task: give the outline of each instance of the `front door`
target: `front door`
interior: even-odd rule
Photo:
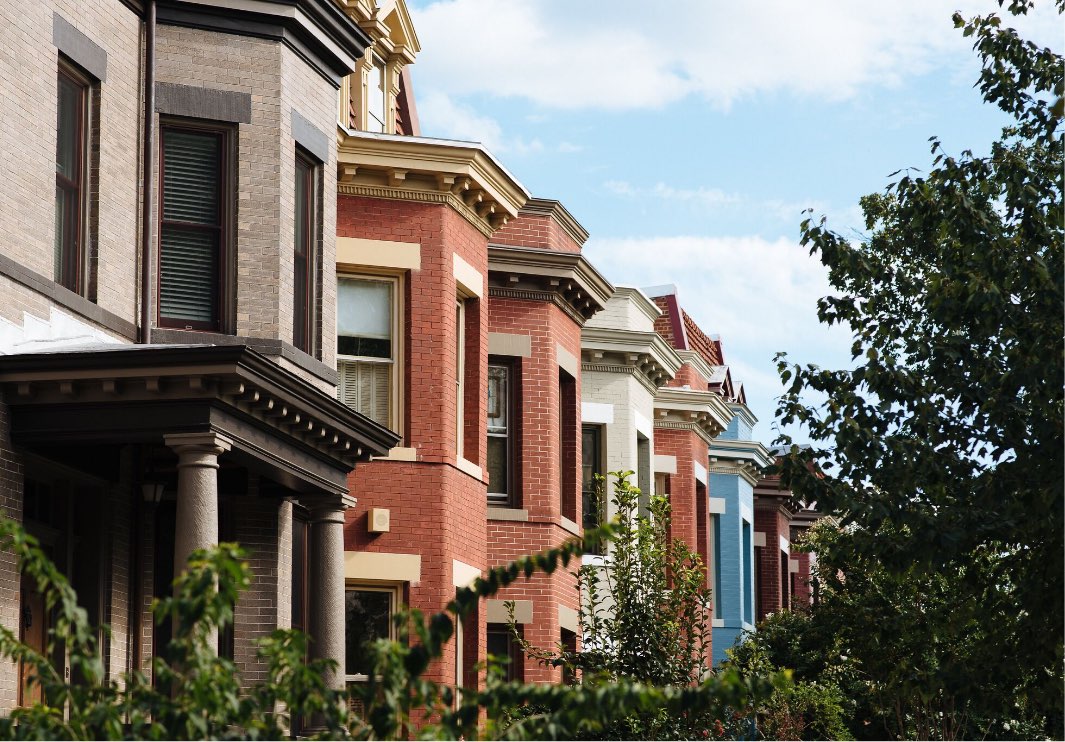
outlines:
[[[47,615],[44,597],[37,589],[33,579],[23,575],[21,585],[20,641],[43,656],[45,655],[45,639],[47,635]],[[25,707],[34,705],[43,701],[41,685],[34,681],[35,670],[25,662],[20,662],[20,674],[19,705]]]

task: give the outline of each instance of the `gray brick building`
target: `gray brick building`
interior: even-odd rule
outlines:
[[[261,678],[254,641],[278,627],[298,626],[311,632],[313,652],[344,662],[343,510],[350,504],[346,476],[357,462],[395,446],[395,434],[335,401],[335,227],[337,90],[362,57],[370,38],[331,0],[273,0],[261,3],[181,0],[45,0],[0,5],[0,156],[4,175],[0,187],[0,509],[40,538],[77,588],[93,621],[112,627],[105,644],[110,673],[146,668],[159,642],[147,608],[162,593],[190,550],[226,539],[239,540],[251,551],[254,585],[241,598],[231,639],[218,649],[232,655],[249,681]],[[0,553],[0,622],[31,643],[42,638],[49,619],[34,585],[21,580],[13,557]],[[0,665],[0,712],[34,701],[35,689],[22,681],[19,667]]]

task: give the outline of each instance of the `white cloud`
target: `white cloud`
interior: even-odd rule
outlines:
[[[816,320],[816,300],[832,293],[825,268],[795,241],[780,239],[771,241],[756,237],[715,238],[711,237],[679,236],[591,240],[585,252],[596,267],[615,283],[640,286],[674,283],[678,286],[680,303],[705,332],[721,334],[727,364],[731,365],[734,377],[744,383],[750,406],[760,420],[760,436],[768,441],[775,408],[774,400],[782,391],[772,358],[777,351],[788,351],[793,360],[842,367],[849,363],[850,336],[843,329],[825,327]]]
[[[952,27],[951,14],[960,3],[953,0],[893,0],[889,2],[856,2],[852,0],[762,0],[758,2],[726,2],[722,0],[678,0],[649,9],[645,2],[634,0],[589,3],[566,0],[438,0],[412,12],[424,47],[416,68],[422,88],[460,96],[475,93],[521,97],[550,108],[653,109],[695,93],[724,108],[742,96],[781,91],[836,100],[849,98],[870,85],[893,85],[907,77],[946,64],[975,64],[969,41]],[[1030,18],[1008,20],[1041,43],[1060,46],[1060,19],[1046,0]],[[966,17],[993,8],[993,3],[967,0],[961,10]]]

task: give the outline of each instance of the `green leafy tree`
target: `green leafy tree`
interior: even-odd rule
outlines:
[[[258,649],[268,668],[267,679],[248,687],[234,664],[213,651],[212,638],[233,620],[232,606],[251,575],[238,546],[228,543],[191,555],[187,568],[175,582],[174,596],[156,602],[155,619],[173,621],[174,633],[162,657],[152,658],[155,684],[139,671],[108,679],[95,632],[67,580],[16,522],[0,518],[0,549],[15,554],[24,573],[33,578],[55,620],[43,655],[21,643],[9,629],[0,626],[0,658],[26,663],[45,700],[0,719],[0,739],[276,739],[286,736],[295,717],[314,719],[314,739],[403,739],[416,730],[420,737],[448,739],[488,736],[512,739],[552,739],[599,735],[633,713],[679,716],[752,703],[786,682],[783,676],[741,678],[736,672],[692,686],[659,686],[627,680],[593,686],[543,686],[506,683],[491,675],[484,688],[462,690],[424,680],[423,673],[453,637],[455,622],[470,614],[481,599],[540,570],[552,572],[583,552],[585,544],[580,539],[492,570],[470,588],[461,588],[445,610],[428,618],[412,611],[403,618],[416,640],[408,643],[381,640],[373,645],[374,669],[369,682],[356,691],[365,713],[350,714],[347,694],[325,686],[329,661],[306,662],[307,638],[299,631],[277,630]],[[60,642],[65,648],[78,681],[72,682],[56,671],[48,658]],[[496,723],[521,704],[538,709],[517,723]],[[609,524],[588,538],[609,539],[615,532]]]
[[[1062,56],[1021,39],[997,14],[954,20],[983,61],[978,90],[1010,120],[986,153],[949,154],[940,140],[932,138],[932,169],[926,174],[906,170],[884,192],[861,199],[869,234],[858,241],[831,231],[824,220],[802,222],[802,240],[827,268],[835,294],[819,301],[820,321],[850,327],[854,368],[841,370],[794,366],[777,356],[786,391],[777,408],[781,424],[802,426],[814,446],[803,451],[794,445],[782,465],[785,481],[798,495],[856,527],[846,538],[824,547],[841,550],[829,560],[874,559],[892,574],[946,580],[957,606],[982,606],[971,627],[967,610],[935,627],[928,638],[962,645],[975,627],[989,649],[985,663],[957,668],[951,685],[958,698],[979,698],[987,677],[1055,720],[1048,733],[1061,735],[1065,581],[1063,577],[1063,348],[1063,223]],[[900,638],[871,617],[865,628],[881,634],[885,645]],[[1031,2],[1009,0],[1008,13],[1026,14]]]
[[[612,472],[616,534],[602,565],[584,565],[576,572],[581,598],[579,625],[583,646],[577,652],[560,645],[550,649],[534,647],[522,639],[511,616],[511,631],[529,656],[564,670],[564,675],[587,689],[623,682],[638,682],[661,686],[697,686],[711,675],[711,596],[701,559],[679,539],[669,539],[670,509],[667,497],[650,496],[646,512],[641,512],[641,491],[629,482],[632,472]],[[631,713],[600,733],[607,738],[687,738],[704,735],[723,714],[721,708],[676,716],[655,708],[651,714]],[[604,483],[601,479],[597,488],[601,499]]]

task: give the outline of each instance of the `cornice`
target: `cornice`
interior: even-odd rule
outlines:
[[[371,42],[370,37],[332,0],[269,0],[253,3],[234,0],[157,0],[157,20],[159,24],[190,27],[237,35],[273,39],[289,47],[335,86],[339,87],[341,78],[350,73]]]
[[[760,473],[776,460],[763,444],[755,441],[715,439],[709,446],[709,452],[711,471],[715,471],[714,467],[730,467],[734,469],[739,468],[750,473],[749,483],[753,486],[757,485],[760,480]],[[723,473],[737,473],[732,471]]]
[[[647,376],[656,389],[674,377],[681,366],[681,362],[675,351],[656,333],[593,327],[584,327],[581,338],[582,361],[592,364],[611,364],[623,366],[634,366]]]
[[[539,198],[530,198],[522,209],[520,213],[549,217],[558,223],[568,235],[579,245],[583,245],[589,237],[589,233],[558,200]]]
[[[581,367],[582,373],[597,372],[632,376],[650,395],[654,395],[660,386],[657,380],[649,376],[637,366],[623,364],[601,363],[583,361]]]
[[[548,292],[558,299],[560,306],[568,307],[582,326],[592,316],[603,308],[613,291],[613,287],[583,255],[576,253],[505,245],[489,244],[488,252],[489,286],[494,295],[521,298],[533,298],[504,293],[504,291],[525,290],[536,292]]]
[[[749,427],[753,428],[757,424],[758,419],[745,404],[737,402],[730,402],[729,407],[732,411],[734,415],[739,417],[747,423]]]
[[[670,387],[661,387],[656,393],[654,402],[655,416],[655,427],[677,427],[682,424],[687,425],[694,425],[701,438],[709,444],[722,432],[726,429],[731,419],[731,414],[718,395],[712,392]]]
[[[363,195],[381,198],[448,204],[488,236],[515,217],[530,196],[528,192],[481,144],[429,138],[343,130],[338,127],[338,193],[344,195]]]
[[[758,470],[756,466],[749,462],[741,461],[730,461],[716,460],[711,456],[708,472],[712,474],[720,474],[736,476],[740,477],[753,487],[758,482]]]
[[[662,312],[657,305],[644,294],[639,288],[630,286],[620,285],[615,288],[614,299],[626,301],[631,303],[649,319],[653,323],[661,316]]]
[[[698,352],[691,350],[676,350],[682,361],[690,365],[701,375],[705,382],[710,383],[714,373],[713,369]],[[732,416],[730,413],[730,420]]]

